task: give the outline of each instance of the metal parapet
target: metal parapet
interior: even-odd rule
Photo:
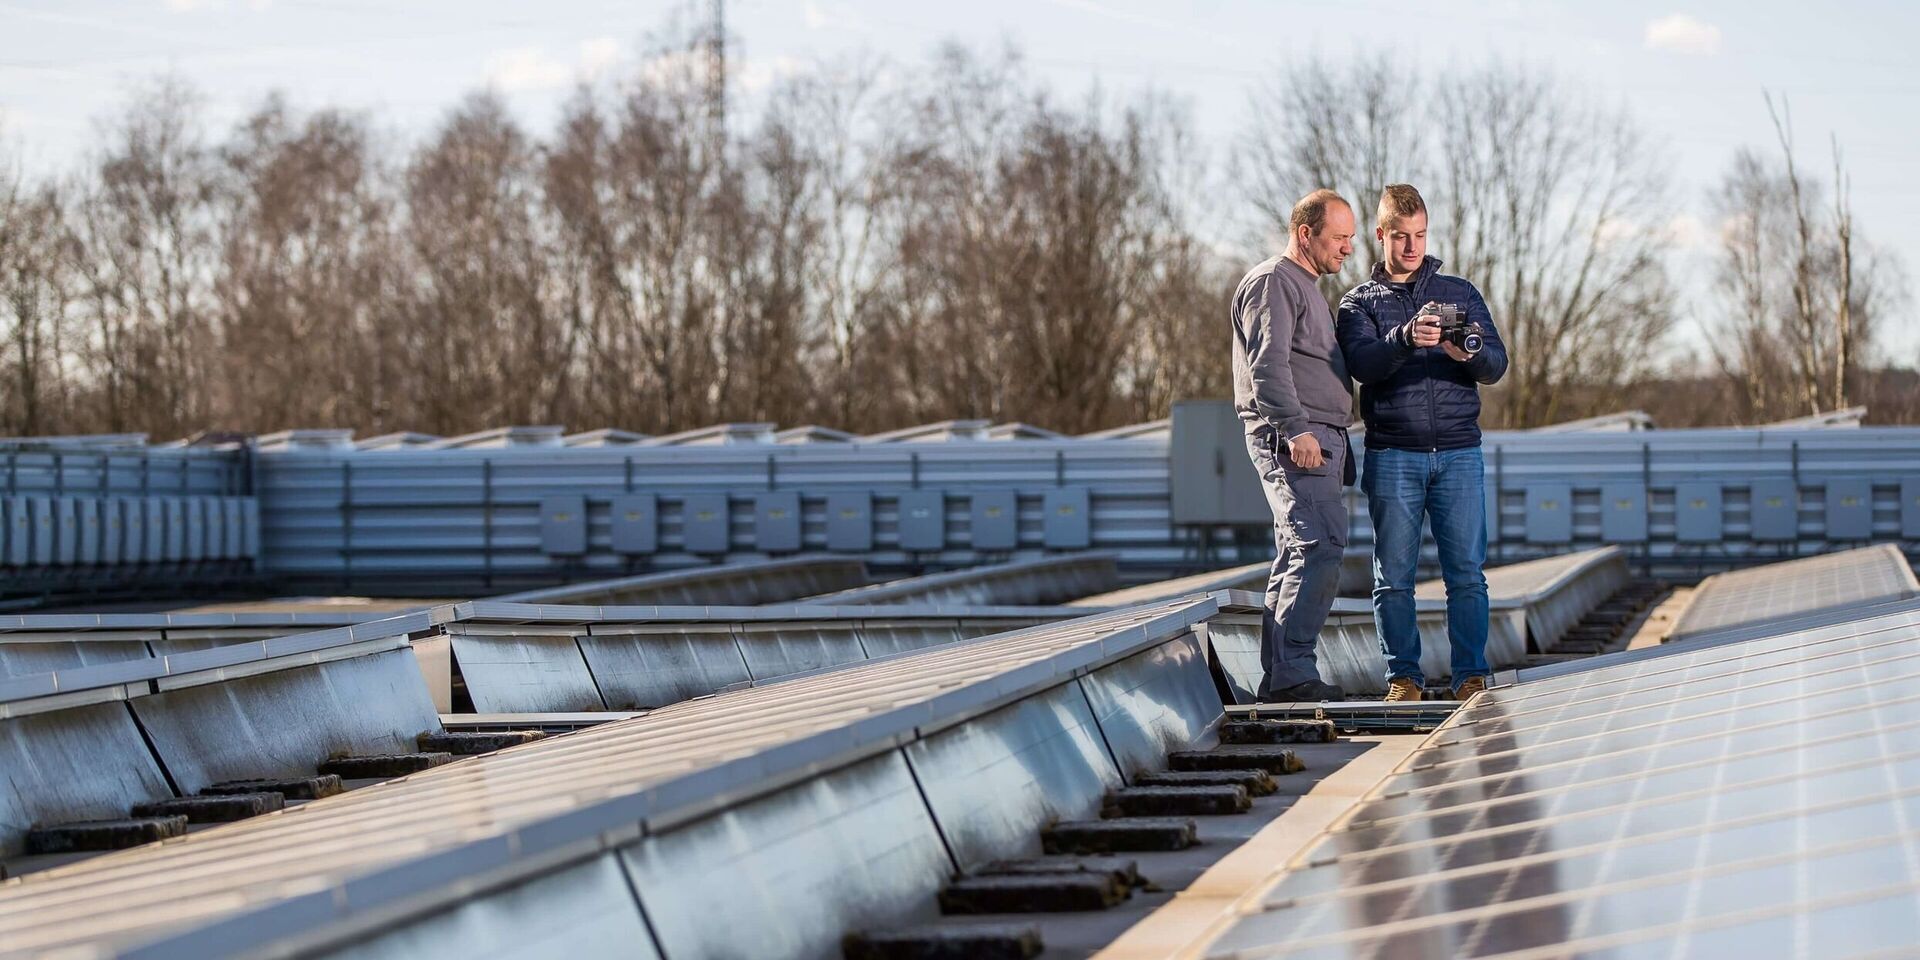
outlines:
[[[1487,656],[1495,669],[1519,667],[1528,654],[1530,637],[1537,647],[1551,646],[1565,630],[1629,580],[1625,551],[1611,547],[1488,570],[1490,627]],[[1385,688],[1386,663],[1369,601],[1341,599],[1320,634],[1317,652],[1322,678],[1353,694]],[[1205,627],[1209,642],[1239,703],[1251,703],[1263,670],[1259,660],[1260,616],[1264,601],[1262,595],[1240,590],[1221,593],[1222,613]],[[1416,590],[1416,621],[1422,640],[1421,671],[1430,681],[1450,677],[1444,586],[1432,580]]]
[[[1186,595],[1229,590],[1263,590],[1270,575],[1271,565],[1268,561],[1216,570],[1190,576],[1148,583],[1070,601],[1067,605],[1078,607],[1113,608],[1143,603],[1159,602]]]
[[[313,774],[315,765],[331,756],[413,750],[415,736],[439,727],[428,688],[410,650],[410,632],[431,626],[422,612],[344,628],[231,644],[208,650],[75,667],[0,680],[0,781],[0,854],[16,854],[29,824],[124,815],[134,804],[191,794],[219,780]]]
[[[1022,605],[1060,603],[1113,589],[1117,581],[1117,552],[1092,552],[1071,554],[976,567],[845,590],[807,598],[807,602],[839,605],[923,603]]]
[[[686,569],[613,579],[592,581],[514,593],[492,598],[504,602],[566,604],[749,604],[776,603],[867,584],[870,579],[863,559],[831,556],[808,556]]]
[[[475,709],[484,713],[533,713],[650,709],[727,689],[1085,615],[1088,611],[1056,607],[954,607],[925,604],[879,607],[800,604],[753,607],[572,607],[480,602],[455,606],[457,619],[443,625]]]
[[[681,703],[646,715],[464,761],[307,805],[298,811],[207,831],[0,884],[0,942],[20,951],[45,952],[86,944],[100,955],[215,957],[269,951],[361,956],[466,956],[479,947],[526,950],[564,945],[571,956],[829,955],[850,929],[896,924],[931,915],[935,891],[979,858],[1029,855],[1045,822],[1092,815],[1109,789],[1127,781],[1150,750],[1208,743],[1221,714],[1192,627],[1216,611],[1205,597],[1052,624],[957,648],[934,650],[812,678]]]
[[[0,678],[189,652],[360,623],[392,616],[385,612],[269,613],[111,614],[103,615],[45,614],[0,617]]]

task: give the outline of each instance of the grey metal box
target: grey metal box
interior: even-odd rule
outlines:
[[[755,549],[769,553],[790,553],[799,551],[802,547],[801,501],[798,492],[762,492],[755,495]]]
[[[610,539],[613,552],[624,555],[649,555],[658,551],[658,523],[657,500],[653,494],[628,494],[613,497],[610,502]]]
[[[543,498],[540,504],[540,530],[542,551],[549,556],[581,556],[587,552],[587,519],[585,497],[578,495],[556,495]]]
[[[79,498],[74,501],[76,521],[75,563],[92,567],[100,562],[101,552],[101,502],[95,498]]]
[[[911,552],[931,552],[943,550],[946,545],[946,515],[945,494],[941,491],[915,490],[901,493],[898,500],[898,526],[900,549]]]
[[[224,513],[222,559],[233,560],[244,558],[244,499],[236,497],[222,499],[221,504]]]
[[[1620,482],[1603,484],[1600,489],[1601,533],[1603,543],[1637,543],[1648,541],[1647,492],[1644,484]]]
[[[182,498],[183,532],[182,559],[188,562],[197,562],[206,558],[204,550],[206,527],[204,512],[204,502],[200,497]]]
[[[224,559],[224,536],[225,517],[223,505],[219,498],[200,498],[200,508],[203,518],[203,534],[202,558],[209,560]]]
[[[7,498],[4,509],[6,524],[4,561],[8,566],[23,567],[30,563],[32,555],[32,537],[33,531],[31,514],[25,497],[16,496]]]
[[[197,513],[199,524],[198,538],[199,560],[216,560],[220,536],[219,528],[221,520],[217,503],[212,497],[195,497],[191,509]]]
[[[1722,492],[1719,485],[1706,482],[1688,482],[1675,485],[1675,540],[1684,543],[1704,543],[1721,541],[1723,535]]]
[[[129,501],[119,498],[108,498],[99,501],[98,508],[100,532],[99,562],[103,565],[118,565],[126,561],[124,545],[125,509]]]
[[[1872,539],[1872,515],[1873,503],[1871,481],[1863,478],[1847,478],[1828,481],[1825,492],[1827,539],[1831,541],[1864,541]]]
[[[138,559],[145,563],[159,563],[165,559],[166,514],[165,503],[160,497],[146,497],[141,503],[140,512],[141,516]]]
[[[1012,551],[1018,545],[1018,513],[1016,492],[1009,490],[977,491],[971,495],[970,524],[972,548],[977,551]]]
[[[872,550],[873,538],[872,495],[867,492],[838,492],[828,494],[826,501],[826,546],[830,551],[853,552],[866,552]]]
[[[1902,480],[1900,488],[1901,506],[1901,536],[1905,539],[1920,539],[1920,477],[1911,477]]]
[[[244,499],[241,506],[242,531],[241,548],[241,558],[246,559],[254,559],[260,555],[260,518],[259,503],[256,498],[249,497]]]
[[[1228,401],[1183,401],[1173,405],[1170,427],[1169,476],[1173,524],[1182,525],[1269,525],[1274,521],[1262,484],[1249,455],[1244,424]]]
[[[54,564],[59,565],[74,565],[78,554],[79,527],[76,500],[66,497],[56,497],[52,501],[54,536]]]
[[[32,530],[30,563],[42,566],[53,565],[55,558],[55,545],[57,534],[54,504],[51,498],[42,496],[29,496],[26,500]]]
[[[731,521],[729,500],[727,494],[691,494],[683,499],[682,522],[683,549],[688,553],[711,554],[726,554],[731,548]]]
[[[1766,478],[1755,480],[1750,487],[1750,508],[1751,538],[1757,542],[1777,542],[1798,540],[1799,491],[1797,483],[1792,478]]]
[[[1525,493],[1525,538],[1528,543],[1559,544],[1571,543],[1572,538],[1572,489],[1570,484],[1537,482],[1527,485]]]
[[[1043,544],[1052,549],[1083,549],[1091,546],[1090,490],[1085,487],[1065,487],[1047,491],[1043,500]]]
[[[179,498],[167,498],[163,501],[164,507],[164,519],[161,561],[170,563],[179,562],[186,558],[187,532],[187,504]]]

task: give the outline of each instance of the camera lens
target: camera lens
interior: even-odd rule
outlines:
[[[1483,339],[1480,334],[1472,333],[1468,333],[1462,339],[1462,349],[1469,354],[1474,354],[1480,352],[1483,346]]]

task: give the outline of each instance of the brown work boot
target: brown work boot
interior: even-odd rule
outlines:
[[[1464,701],[1485,690],[1487,685],[1485,676],[1474,676],[1466,679],[1453,689],[1454,699]]]
[[[1407,677],[1400,677],[1390,681],[1389,689],[1385,697],[1386,702],[1415,702],[1423,699],[1423,691],[1421,685],[1411,678]]]

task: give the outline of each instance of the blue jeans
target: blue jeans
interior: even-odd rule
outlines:
[[[1487,548],[1482,450],[1477,447],[1436,452],[1367,448],[1362,483],[1374,530],[1373,599],[1376,623],[1388,665],[1387,680],[1405,677],[1424,683],[1414,594],[1424,518],[1430,516],[1446,590],[1452,684],[1491,673],[1485,653],[1489,632],[1489,602],[1483,570]]]

